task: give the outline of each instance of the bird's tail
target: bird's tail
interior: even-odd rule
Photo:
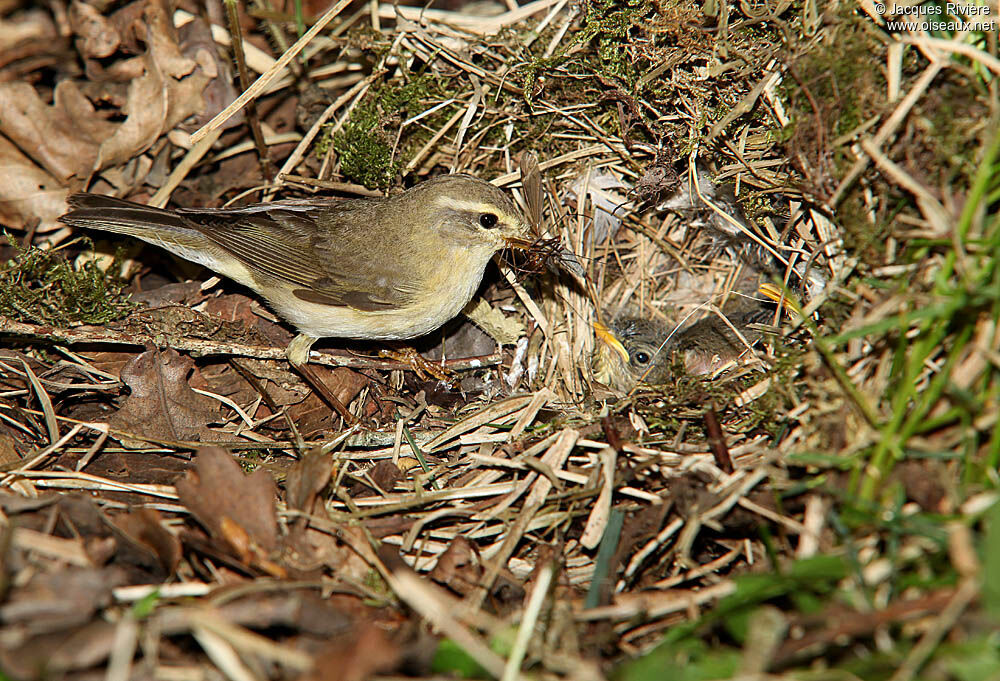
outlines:
[[[102,195],[87,193],[77,193],[67,199],[71,210],[58,219],[69,226],[113,232],[134,237],[166,249],[188,259],[201,262],[203,258],[191,256],[200,251],[212,250],[212,243],[195,228],[194,224],[183,217],[171,211]]]

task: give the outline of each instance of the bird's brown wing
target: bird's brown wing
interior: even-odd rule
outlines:
[[[419,286],[404,268],[389,268],[383,263],[392,259],[379,252],[384,246],[377,238],[371,215],[379,199],[347,201],[284,201],[245,208],[216,210],[185,209],[178,212],[197,226],[198,230],[217,245],[234,256],[255,274],[276,279],[289,285],[294,296],[304,301],[333,306],[345,306],[364,311],[390,310],[409,306]]]

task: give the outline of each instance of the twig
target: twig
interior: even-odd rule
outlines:
[[[183,180],[195,165],[204,157],[221,135],[221,128],[213,131],[191,147],[180,162],[169,175],[166,181],[157,191],[149,201],[148,205],[161,208],[167,204],[173,191]]]
[[[24,336],[54,343],[79,344],[103,344],[137,346],[153,345],[160,346],[167,344],[174,349],[187,351],[197,356],[219,355],[252,357],[259,359],[286,360],[285,349],[276,347],[254,346],[178,336],[166,337],[162,334],[122,333],[107,329],[96,330],[92,327],[72,329],[63,329],[18,322],[0,316],[0,335]],[[409,363],[358,356],[341,356],[318,352],[312,352],[310,363],[328,366],[383,370],[404,370],[410,368]],[[499,365],[502,360],[502,354],[495,353],[485,356],[443,360],[443,366],[450,370],[460,371]]]
[[[227,10],[229,29],[232,35],[232,47],[238,69],[240,86],[244,91],[250,87],[250,78],[243,50],[242,32],[239,21],[238,8],[236,0],[225,0],[224,4]],[[247,103],[247,118],[258,153],[258,159],[263,177],[268,181],[272,178],[272,168],[261,129],[260,120],[255,101],[250,99]]]
[[[263,74],[229,106],[191,136],[192,142],[196,143],[212,131],[217,129],[252,99],[259,95],[315,36],[346,7],[350,4],[352,0],[341,0],[329,10],[290,48],[282,55],[268,71]]]

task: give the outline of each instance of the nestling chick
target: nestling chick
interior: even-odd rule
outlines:
[[[671,328],[641,317],[624,315],[614,319],[607,325],[595,323],[595,332],[600,342],[595,349],[592,364],[593,375],[596,380],[622,392],[630,390],[639,382],[654,385],[666,383],[670,377],[675,358],[680,358],[686,372],[691,375],[704,375],[712,373],[751,350],[747,346],[725,322],[716,315],[712,315],[681,329],[670,336]],[[748,327],[750,323],[761,321],[769,313],[763,308],[740,308],[729,313],[728,318],[747,342],[752,344],[760,337],[760,333]]]

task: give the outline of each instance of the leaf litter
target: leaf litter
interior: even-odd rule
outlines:
[[[117,5],[75,2],[64,10],[11,3],[0,9],[0,220],[14,241],[0,248],[3,271],[0,366],[0,671],[16,679],[104,674],[109,678],[440,678],[439,674],[487,678],[652,679],[680,667],[703,679],[767,673],[780,678],[817,665],[862,678],[913,678],[924,665],[939,678],[967,678],[955,646],[973,646],[984,666],[992,658],[981,610],[985,518],[996,518],[996,306],[995,277],[997,142],[980,122],[997,116],[981,76],[997,67],[980,47],[893,32],[864,7],[644,2],[507,2],[492,15],[373,2],[355,10],[302,2],[302,27],[288,8],[239,7],[236,37],[221,11],[139,0]],[[473,173],[510,189],[530,212],[538,240],[526,259],[492,269],[470,314],[417,344],[424,355],[459,373],[447,384],[420,379],[367,344],[324,340],[314,375],[361,423],[352,427],[281,360],[290,330],[244,290],[152,249],[122,255],[102,279],[97,257],[53,261],[49,254],[85,250],[57,220],[69,194],[83,188],[150,203],[201,206],[308,194],[323,182],[345,197],[398,188],[451,170]],[[751,351],[706,378],[674,372],[666,384],[619,393],[593,381],[594,323],[633,313],[672,329],[733,312],[733,300],[762,298],[776,296]],[[237,96],[228,47],[236,39],[256,75],[271,69],[320,15],[332,19],[257,97],[256,108],[228,109]],[[79,318],[80,300],[118,302],[118,289],[68,287],[73,275],[98,283],[124,279],[135,303]],[[225,109],[227,117],[203,146],[201,127]],[[17,275],[34,295],[12,298]],[[941,514],[961,520],[969,532],[938,522]],[[268,185],[265,158],[282,170]]]

